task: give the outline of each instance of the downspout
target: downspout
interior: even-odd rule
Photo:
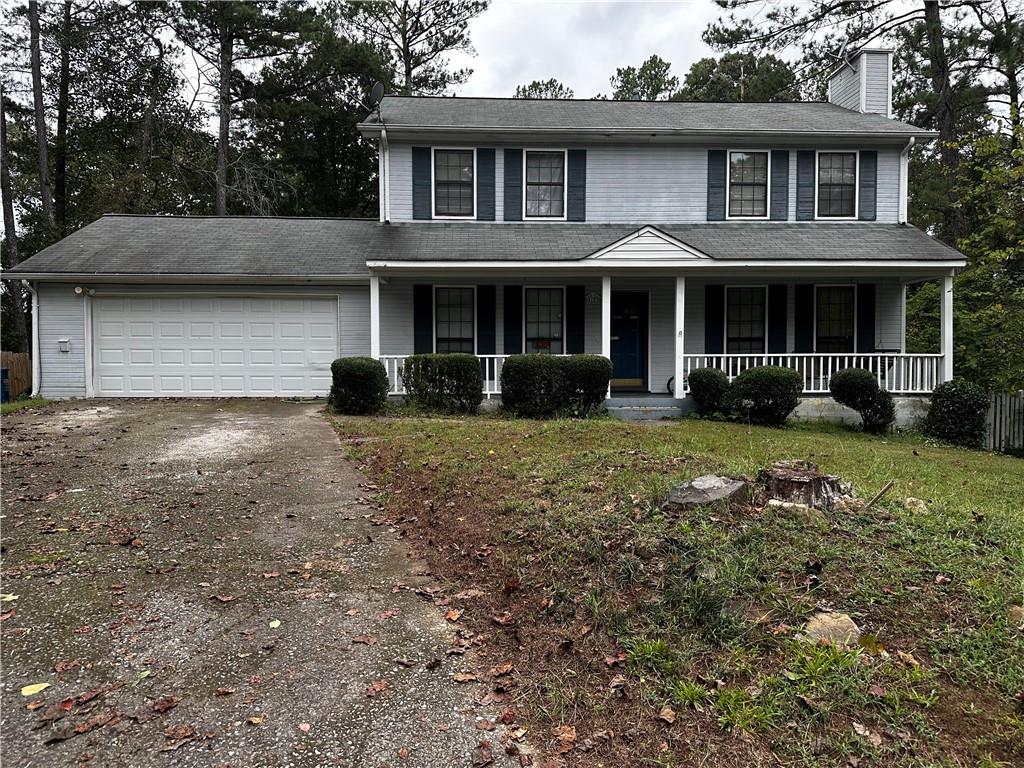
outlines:
[[[41,385],[41,369],[39,353],[39,333],[38,310],[39,305],[37,292],[30,281],[23,280],[22,285],[32,294],[32,384],[31,397],[35,398],[39,396]]]
[[[389,171],[390,162],[389,147],[386,126],[381,126],[381,137],[380,144],[382,156],[381,169],[381,192],[383,196],[381,204],[381,211],[384,223],[390,223],[390,204]]]
[[[899,197],[898,224],[908,224],[909,165],[909,154],[911,150],[915,145],[916,137],[910,137],[906,146],[900,153],[900,172]]]

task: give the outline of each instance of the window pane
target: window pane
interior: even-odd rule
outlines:
[[[818,217],[853,217],[855,213],[856,173],[856,153],[849,152],[823,153],[818,155]]]
[[[435,150],[434,155],[435,214],[441,216],[470,216],[474,215],[473,204],[473,150]]]
[[[461,352],[474,353],[474,292],[472,287],[435,288],[435,319],[436,351],[440,353]]]
[[[561,288],[526,288],[525,293],[526,310],[525,315],[526,352],[561,354],[563,350],[563,292]]]
[[[564,152],[527,151],[526,162],[525,208],[527,217],[562,217],[564,213],[564,172]]]
[[[763,353],[765,349],[765,287],[729,287],[727,291],[727,353]]]
[[[853,286],[829,286],[816,288],[816,352],[854,352],[855,290]]]
[[[767,217],[768,161],[768,154],[764,152],[730,152],[729,215],[741,217]]]

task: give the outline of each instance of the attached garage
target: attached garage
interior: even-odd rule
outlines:
[[[266,396],[325,395],[330,386],[330,364],[338,355],[338,297],[237,296],[97,296],[92,303],[94,386],[96,396]]]

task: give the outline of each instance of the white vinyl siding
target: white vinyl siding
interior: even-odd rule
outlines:
[[[391,200],[391,221],[413,221],[412,157],[412,145],[406,144],[390,144],[389,149],[389,184]]]
[[[889,110],[889,92],[890,76],[888,55],[883,52],[865,52],[861,58],[861,66],[865,67],[864,78],[864,100],[863,111],[888,116]]]
[[[85,374],[85,321],[84,298],[74,293],[74,284],[37,284],[39,303],[39,354],[41,370],[41,394],[46,397],[61,398],[86,397]],[[69,339],[71,351],[64,353],[59,351],[58,345],[59,339]]]

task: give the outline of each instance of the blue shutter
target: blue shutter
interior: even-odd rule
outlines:
[[[813,220],[815,215],[815,151],[797,151],[797,184],[796,219],[802,221]]]
[[[586,150],[580,149],[570,149],[567,153],[568,166],[567,173],[567,221],[586,221]]]
[[[585,345],[585,286],[571,285],[565,288],[566,304],[566,344],[565,351],[570,354],[583,354]]]
[[[786,353],[787,321],[787,284],[773,284],[768,286],[768,304],[767,353]]]
[[[504,153],[504,221],[522,221],[522,149],[505,148]]]
[[[708,150],[707,212],[707,221],[721,221],[726,219],[726,180],[727,166],[725,150]]]
[[[861,151],[859,161],[858,217],[861,221],[876,221],[877,197],[877,175],[878,151]]]
[[[476,152],[477,159],[476,175],[477,219],[485,221],[495,221],[495,148],[478,148]]]
[[[876,303],[876,284],[857,284],[856,289],[856,317],[857,337],[856,352],[869,353],[875,351],[875,325]]]
[[[434,352],[433,286],[428,284],[415,284],[413,288],[414,354],[425,354]]]
[[[705,341],[704,350],[705,354],[722,354],[725,350],[725,334],[724,323],[725,301],[725,289],[723,285],[709,285],[705,285]]]
[[[477,339],[476,346],[478,355],[491,355],[496,354],[496,287],[492,285],[479,285],[476,290],[477,332]]]
[[[770,219],[780,221],[788,220],[789,154],[788,150],[773,150],[771,154],[770,207]]]
[[[432,219],[432,197],[431,180],[432,176],[431,161],[431,149],[427,147],[412,147],[412,174],[413,218],[419,220]]]
[[[814,307],[815,298],[814,293],[815,287],[811,284],[796,284],[794,292],[794,352],[801,353],[809,353],[814,351],[815,322]]]
[[[523,353],[522,326],[522,286],[508,285],[504,289],[504,298],[503,350],[504,354],[519,354]]]

